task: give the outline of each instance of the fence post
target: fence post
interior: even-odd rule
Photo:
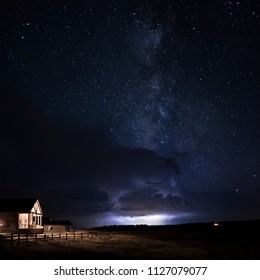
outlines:
[[[68,234],[66,232],[66,241],[68,238]]]
[[[74,233],[74,240],[75,238],[75,231]]]
[[[83,233],[81,233],[81,239],[83,239]]]
[[[11,235],[11,244],[13,247],[13,232]]]
[[[44,242],[46,242],[46,234],[44,234]]]
[[[37,244],[37,232],[35,235],[35,240]]]
[[[20,233],[18,233],[18,246],[20,243]]]
[[[53,232],[52,234],[52,241],[53,239]]]
[[[59,233],[59,239],[61,239],[61,233]]]
[[[29,239],[28,235],[29,235],[27,232],[26,237],[26,243],[28,243]]]

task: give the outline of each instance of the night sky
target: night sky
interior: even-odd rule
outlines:
[[[57,219],[70,219],[75,226],[85,227],[114,224],[163,224],[205,221],[253,219],[260,218],[259,157],[260,153],[259,84],[259,1],[243,1],[133,0],[21,1],[2,4],[0,12],[1,84],[0,117],[0,175],[1,197],[39,197],[45,214]]]

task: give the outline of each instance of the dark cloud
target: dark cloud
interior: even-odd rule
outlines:
[[[144,188],[131,191],[127,193],[123,193],[118,200],[119,206],[116,210],[119,214],[130,216],[136,216],[147,215],[157,213],[169,213],[177,212],[186,208],[183,205],[183,199],[170,193],[166,195],[163,194],[160,189],[153,188],[149,187],[144,187]]]

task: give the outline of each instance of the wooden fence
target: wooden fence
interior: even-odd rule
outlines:
[[[54,233],[38,234],[40,233],[32,234],[28,233],[24,234],[21,233],[3,234],[0,235],[0,243],[2,242],[6,242],[11,243],[11,245],[23,243],[35,242],[36,243],[40,241],[44,241],[45,242],[51,240],[57,239],[70,240],[80,240],[92,238],[98,238],[99,234],[98,234],[94,232],[68,232],[64,233]]]

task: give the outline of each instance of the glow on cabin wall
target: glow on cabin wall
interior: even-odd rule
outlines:
[[[19,213],[19,229],[26,229],[28,228],[29,220],[28,222],[29,218],[29,217],[28,213]]]
[[[35,228],[42,228],[42,212],[41,208],[39,204],[39,203],[38,199],[31,210],[30,217],[30,225],[34,227]]]

